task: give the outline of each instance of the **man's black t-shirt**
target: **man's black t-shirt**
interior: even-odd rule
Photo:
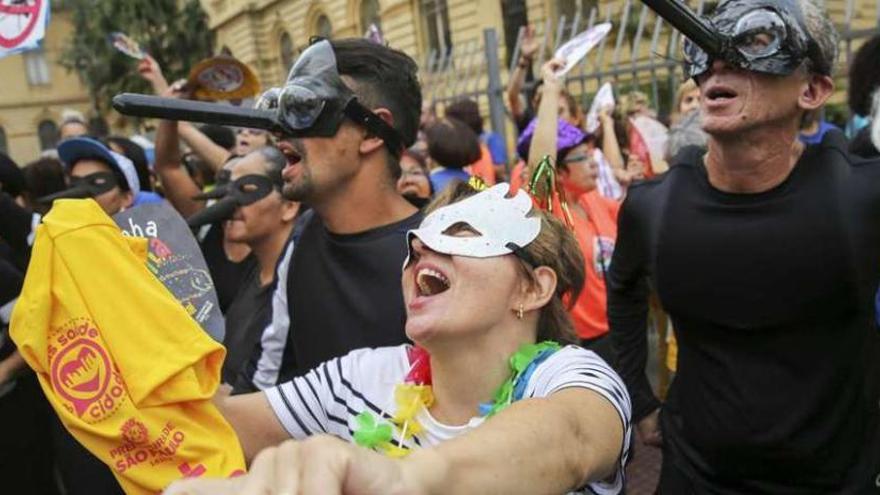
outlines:
[[[281,366],[279,383],[304,373],[325,361],[359,348],[399,345],[407,340],[404,332],[405,312],[401,287],[401,270],[407,251],[405,238],[408,230],[417,228],[423,217],[420,212],[401,221],[357,234],[340,235],[329,232],[318,215],[313,215],[294,246],[293,258],[288,272],[287,295],[290,328]]]
[[[664,177],[632,187],[620,213],[618,240],[608,278],[609,321],[620,372],[633,398],[633,420],[639,420],[658,406],[644,373],[646,353],[645,324],[647,283],[651,283],[672,320],[678,340],[678,371],[661,412],[664,452],[702,493],[864,493],[874,489],[880,470],[880,337],[874,316],[874,298],[880,279],[880,161],[864,161],[848,156],[842,135],[829,132],[822,144],[808,147],[788,178],[774,189],[759,194],[730,194],[715,189],[708,181],[701,152],[683,152]]]
[[[234,385],[240,373],[250,358],[262,333],[271,320],[271,301],[274,284],[260,285],[260,268],[257,262],[243,278],[239,291],[228,308],[225,316],[226,328],[224,343],[227,353],[222,370],[222,382]]]
[[[211,226],[205,238],[201,241],[200,246],[216,290],[221,311],[225,314],[242,285],[245,276],[252,271],[257,264],[256,257],[252,253],[239,262],[230,261],[227,257],[223,245],[223,232],[222,225],[218,223]]]

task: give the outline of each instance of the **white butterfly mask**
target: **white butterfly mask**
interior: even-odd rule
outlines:
[[[409,254],[404,263],[405,268],[409,263],[412,237],[416,237],[431,250],[442,254],[482,258],[498,256],[509,254],[530,244],[540,233],[541,221],[539,216],[528,216],[533,206],[530,196],[522,190],[512,197],[507,197],[510,185],[501,183],[466,199],[437,209],[426,217],[418,229],[410,230],[407,235]],[[449,228],[464,224],[476,235],[468,236],[456,236]]]

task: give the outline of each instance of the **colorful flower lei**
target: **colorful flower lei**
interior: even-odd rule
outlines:
[[[399,458],[406,456],[410,450],[403,447],[401,443],[425,430],[415,417],[424,408],[429,408],[434,402],[431,377],[430,354],[420,347],[408,348],[408,356],[411,368],[403,383],[396,386],[394,392],[396,409],[388,424],[379,420],[370,412],[364,411],[356,417],[355,441],[358,445],[385,453],[388,457]],[[479,405],[480,416],[489,417],[501,411],[513,402],[522,398],[529,378],[538,365],[560,348],[559,344],[549,341],[539,343],[522,345],[509,360],[511,374],[493,395],[493,402]],[[400,442],[394,443],[392,424],[399,432]]]

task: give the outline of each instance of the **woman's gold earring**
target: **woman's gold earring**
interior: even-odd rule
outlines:
[[[516,312],[517,316],[517,319],[522,320],[524,316],[524,309],[522,304],[520,304],[519,307]]]

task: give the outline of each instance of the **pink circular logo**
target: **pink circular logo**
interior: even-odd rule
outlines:
[[[58,353],[53,360],[51,372],[51,380],[56,391],[63,398],[72,403],[77,416],[82,416],[92,403],[99,401],[107,391],[110,382],[111,372],[111,363],[105,350],[95,342],[86,338],[82,338],[73,342]]]

